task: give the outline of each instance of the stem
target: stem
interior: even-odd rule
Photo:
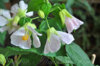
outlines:
[[[54,7],[56,8],[51,8],[53,9],[49,12],[52,12],[56,10],[57,9],[61,10],[61,8],[59,7]]]
[[[58,66],[58,65],[55,61],[53,57],[49,59],[51,59],[51,61],[56,65],[54,66]]]
[[[46,20],[48,28],[50,28],[47,17],[46,16]]]
[[[32,20],[38,19],[40,17],[34,17],[36,18],[32,18]]]
[[[59,10],[62,10],[60,9],[62,8],[58,7]]]

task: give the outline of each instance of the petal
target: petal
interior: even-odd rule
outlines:
[[[29,5],[25,4],[25,2],[23,0],[19,2],[19,7],[24,10],[26,10],[28,6]]]
[[[15,14],[18,13],[19,6],[17,5],[19,4],[14,4],[11,8],[11,13],[13,13],[13,15],[17,15]]]
[[[18,36],[13,34],[11,36],[11,44],[16,45],[14,46],[19,46],[20,48],[27,49],[31,48],[31,41],[30,37],[27,41],[23,41],[22,38],[22,36]]]
[[[80,20],[78,19],[73,16],[73,21],[75,25],[79,26],[83,24],[85,24]]]
[[[6,26],[4,26],[0,28],[0,32],[3,32],[7,30],[9,28]]]
[[[46,54],[50,52],[51,52],[50,49],[49,43],[47,39],[46,44],[44,50],[44,54]]]
[[[8,27],[8,33],[10,34],[16,31],[18,29],[15,27],[11,27],[13,28]]]
[[[67,44],[69,44],[73,42],[74,40],[74,38],[72,34],[67,33],[59,31],[57,31],[60,36],[60,38],[62,41],[63,42]]]
[[[10,11],[8,10],[3,10],[2,15],[7,18],[10,19],[11,19]]]
[[[33,11],[29,12],[28,13],[27,11],[26,16],[30,17],[33,16]]]
[[[3,18],[5,17],[0,16],[0,26],[3,26],[7,24],[8,23],[7,19]]]
[[[17,36],[24,36],[25,35],[25,31],[24,27],[23,27],[19,29],[15,32],[13,34]]]
[[[0,15],[2,15],[3,11],[3,9],[0,9]]]
[[[31,39],[30,38],[26,41],[22,41],[19,45],[20,48],[26,49],[30,49],[31,47]]]
[[[61,43],[60,43],[60,40],[58,36],[53,34],[51,35],[50,40],[47,39],[47,41],[44,49],[44,53],[51,52],[53,53],[53,52],[57,52],[60,49]],[[47,51],[46,50],[47,49]],[[49,48],[48,48],[49,47]],[[48,49],[47,48],[48,48]]]
[[[65,22],[67,29],[68,33],[71,33],[74,29],[74,25],[71,19],[72,18],[67,18],[66,17]]]
[[[35,48],[39,48],[41,45],[40,41],[37,35],[36,34],[32,34],[33,38],[33,44]]]
[[[38,33],[33,27],[29,26],[28,27],[28,28],[31,32],[36,34],[37,35],[42,36],[42,34]]]

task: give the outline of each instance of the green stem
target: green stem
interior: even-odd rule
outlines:
[[[46,16],[46,20],[48,28],[50,28],[47,17]]]
[[[58,7],[59,10],[62,10],[60,9],[62,8]]]
[[[51,61],[56,65],[54,66],[58,66],[58,65],[55,61],[53,57],[49,59],[51,59]]]
[[[36,18],[32,18],[32,20],[38,19],[40,17],[34,17]]]

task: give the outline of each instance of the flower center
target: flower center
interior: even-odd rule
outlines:
[[[22,40],[28,40],[29,36],[27,34],[23,36],[22,35]]]

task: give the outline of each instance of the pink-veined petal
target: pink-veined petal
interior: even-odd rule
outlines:
[[[51,52],[51,53],[56,52],[59,50],[61,45],[60,40],[58,36],[54,34],[52,34],[49,41],[48,38],[44,49],[44,53]],[[47,48],[48,46],[49,48],[48,49]],[[46,48],[47,50],[47,51],[46,52]]]
[[[61,39],[63,43],[70,44],[74,41],[74,38],[72,34],[67,33],[59,31],[57,31],[60,36],[60,40]]]
[[[71,33],[74,29],[74,24],[72,23],[71,18],[67,18],[66,17],[65,22],[67,29],[68,33]]]

